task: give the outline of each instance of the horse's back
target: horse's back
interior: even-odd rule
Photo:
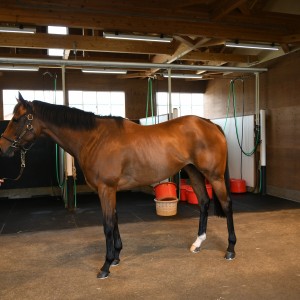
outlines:
[[[160,153],[164,153],[168,152],[178,156],[182,160],[190,161],[191,163],[204,157],[208,160],[213,158],[227,155],[227,146],[225,137],[221,129],[215,124],[209,120],[196,116],[190,115],[188,116],[184,116],[158,124],[146,126],[139,125],[129,121],[124,123],[124,143],[128,145],[134,143],[139,150],[147,152],[154,149]]]
[[[224,134],[221,129],[214,123],[207,119],[192,115],[179,117],[162,123],[147,126],[139,125],[133,122],[129,121],[125,122],[124,125],[125,132],[130,133],[135,135],[135,138],[143,138],[148,139],[154,136],[157,141],[163,139],[167,141],[169,139],[177,140],[181,142],[206,144],[211,146],[215,144],[222,144],[226,143]]]
[[[184,116],[160,123],[146,126],[138,124],[129,120],[124,120],[124,125],[125,129],[128,128],[139,131],[152,132],[150,131],[168,130],[173,129],[186,131],[193,130],[204,130],[209,129],[214,130],[214,128],[217,128],[217,125],[212,122],[208,119],[203,118],[193,115]]]

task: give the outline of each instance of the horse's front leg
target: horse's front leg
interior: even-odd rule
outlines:
[[[105,261],[97,277],[101,279],[107,278],[110,272],[109,271],[111,265],[117,265],[119,262],[119,254],[121,250],[122,245],[119,233],[117,221],[116,206],[116,189],[111,187],[101,186],[98,190],[98,192],[101,204],[103,217],[103,222],[104,232],[106,240],[106,254]],[[115,246],[117,246],[117,251],[115,250]],[[115,258],[117,253],[117,258]]]
[[[114,259],[112,263],[111,262],[111,266],[116,266],[119,264],[120,260],[120,253],[122,249],[122,242],[119,231],[118,224],[118,218],[116,210],[115,212],[115,224],[113,233],[114,241],[114,251],[115,249]]]

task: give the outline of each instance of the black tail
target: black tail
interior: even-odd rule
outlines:
[[[213,191],[214,209],[214,215],[218,216],[219,217],[225,218],[226,216],[220,203],[220,202],[214,192]],[[228,164],[228,160],[227,158],[226,164],[225,175],[224,173],[225,182],[227,193],[230,199],[230,180]]]
[[[220,203],[220,202],[213,191],[214,209],[214,215],[218,216],[219,217],[226,217],[226,216]],[[231,199],[230,190],[230,179],[228,161],[228,154],[227,152],[226,166],[224,176],[227,193],[227,194],[230,200]],[[222,133],[225,137],[225,134],[221,126],[220,126],[216,124],[218,128]]]

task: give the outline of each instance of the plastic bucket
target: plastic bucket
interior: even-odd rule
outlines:
[[[161,183],[155,186],[154,189],[156,200],[169,199],[177,199],[176,190],[176,184],[171,182],[163,182],[165,183]]]
[[[183,184],[182,186],[181,184],[180,191],[180,200],[183,201],[187,201],[187,187],[189,187],[189,185]]]
[[[194,192],[193,188],[191,186],[187,186],[186,191],[187,195],[187,199],[188,203],[193,204],[198,204],[198,200],[196,194]]]
[[[182,185],[186,185],[187,183],[187,179],[180,179],[180,184]]]
[[[213,192],[211,184],[206,184],[206,188],[209,198],[212,199],[213,197]]]
[[[232,193],[245,193],[246,191],[246,184],[245,180],[237,179],[230,179],[230,189]]]

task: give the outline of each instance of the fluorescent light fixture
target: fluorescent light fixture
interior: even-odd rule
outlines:
[[[36,28],[22,27],[0,27],[0,32],[15,33],[23,33],[32,34],[36,33]]]
[[[92,69],[82,69],[82,72],[86,73],[90,73],[105,74],[126,74],[127,72],[126,70],[118,69],[96,69],[90,68]]]
[[[7,71],[38,71],[39,69],[39,67],[29,66],[12,66],[4,65],[0,65],[0,70]]]
[[[47,32],[50,34],[54,34],[67,35],[68,33],[68,28],[63,26],[47,26]]]
[[[202,77],[201,75],[193,74],[170,74],[170,77],[173,78],[189,79],[201,79]],[[163,73],[163,77],[169,77],[169,74],[167,73]]]
[[[103,32],[103,37],[106,38],[110,39],[129,40],[145,41],[152,42],[163,42],[168,43],[172,41],[174,39],[171,37],[167,37],[162,35],[160,36],[141,35],[128,34],[112,33]]]
[[[279,50],[279,47],[274,45],[262,44],[251,44],[245,43],[225,42],[225,46],[229,47],[242,48],[253,49],[270,50],[276,51]]]

